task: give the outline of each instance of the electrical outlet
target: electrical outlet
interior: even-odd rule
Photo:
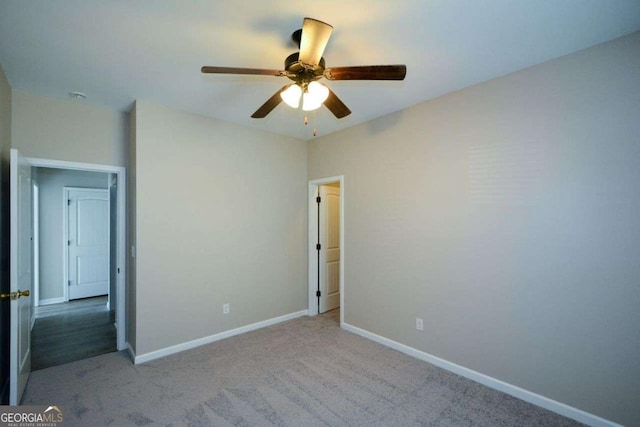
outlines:
[[[423,331],[423,319],[421,318],[416,318],[416,329],[420,331]]]
[[[230,312],[230,304],[228,303],[224,304],[223,305],[223,314],[229,314]]]

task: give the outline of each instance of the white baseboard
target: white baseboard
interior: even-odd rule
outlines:
[[[48,305],[62,303],[66,302],[64,297],[58,297],[60,298],[40,299],[39,302],[39,306],[43,306]]]
[[[589,413],[516,386],[440,358],[362,329],[343,322],[340,326],[345,330],[376,342],[464,377],[472,380],[535,405],[562,415],[593,427],[623,427],[621,425]]]
[[[129,346],[129,351],[133,358],[135,364],[139,364],[197,347],[237,335],[255,330],[269,326],[309,314],[307,309],[255,323],[201,338],[151,352],[136,356]]]

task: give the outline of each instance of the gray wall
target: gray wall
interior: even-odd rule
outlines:
[[[128,114],[90,105],[77,101],[56,99],[14,90],[12,104],[13,121],[12,126],[13,148],[18,148],[24,156],[59,160],[127,167]]]
[[[9,292],[9,213],[9,151],[11,147],[11,116],[12,91],[0,63],[0,284],[0,292]],[[1,300],[0,305],[0,404],[8,404],[9,334],[10,300]]]
[[[137,249],[135,286],[136,298],[136,354],[140,355],[249,324],[306,309],[306,197],[307,193],[306,144],[301,141],[241,127],[216,120],[136,101],[135,176],[136,215],[135,228]],[[222,308],[223,303],[231,303],[231,313],[223,317]]]
[[[640,32],[617,40],[469,88],[353,128],[310,141],[308,157],[309,179],[345,174],[345,322],[479,372],[625,425],[640,425],[640,284]],[[415,317],[424,318],[425,332],[415,331]]]
[[[60,298],[64,296],[63,254],[64,230],[63,214],[64,206],[63,192],[65,187],[96,188],[108,189],[109,174],[103,173],[45,168],[37,168],[37,181],[39,185],[39,199],[40,233],[39,237],[40,249],[39,254],[40,258],[40,292],[39,297],[40,301]]]

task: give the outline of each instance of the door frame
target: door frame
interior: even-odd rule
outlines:
[[[318,219],[316,198],[318,193],[319,186],[336,182],[340,182],[340,272],[339,276],[340,298],[340,326],[343,327],[344,323],[345,306],[344,301],[345,283],[344,279],[345,265],[344,261],[345,257],[345,226],[344,215],[345,207],[344,202],[345,198],[344,179],[344,175],[322,178],[309,181],[308,198],[308,315],[313,316],[317,315],[317,300],[316,293],[318,281],[317,273],[318,269],[318,261],[317,257],[316,246]]]
[[[40,285],[39,274],[39,184],[32,176],[32,181],[33,225],[33,300],[33,307],[39,307],[39,290]],[[35,320],[35,313],[34,316],[33,323]],[[33,324],[31,326],[33,329]]]
[[[126,313],[126,198],[126,167],[66,161],[27,157],[26,159],[32,167],[41,167],[72,170],[109,173],[116,175],[117,195],[117,264],[116,268],[119,270],[116,287],[116,314],[117,336],[117,349],[122,350],[126,349],[127,320]]]
[[[69,228],[68,224],[69,216],[69,206],[67,202],[70,191],[80,191],[84,190],[95,191],[104,191],[107,195],[107,208],[109,221],[107,227],[107,236],[110,236],[110,227],[111,223],[110,216],[111,212],[110,205],[111,204],[109,188],[100,188],[78,187],[65,186],[63,189],[63,239],[61,243],[63,250],[63,293],[65,302],[69,302],[69,248],[68,244],[69,236]],[[109,274],[108,285],[108,296],[107,305],[108,307],[112,297],[111,293],[110,273],[111,269],[110,256],[107,262]],[[111,243],[110,238],[108,245],[110,252]]]

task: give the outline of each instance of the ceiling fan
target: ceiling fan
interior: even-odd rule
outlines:
[[[325,62],[322,56],[333,29],[331,25],[312,18],[304,18],[302,28],[292,33],[292,39],[299,45],[299,51],[288,56],[284,63],[284,70],[205,66],[201,68],[202,73],[227,74],[269,75],[279,77],[286,77],[295,82],[284,86],[279,90],[252,114],[251,118],[264,118],[282,101],[297,109],[302,98],[302,109],[306,111],[314,110],[324,105],[339,119],[348,115],[352,112],[328,87],[318,82],[323,77],[329,80],[404,80],[406,73],[406,65],[378,65],[325,68]]]

